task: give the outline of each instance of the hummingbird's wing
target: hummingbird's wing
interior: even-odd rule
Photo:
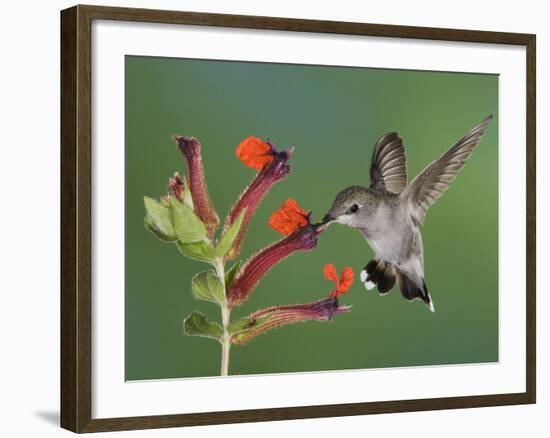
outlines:
[[[407,187],[401,194],[401,198],[407,202],[412,214],[413,218],[418,224],[424,221],[427,210],[442,194],[457,175],[462,168],[481,138],[492,119],[492,115],[485,119],[478,125],[471,130],[444,154],[425,168]]]
[[[393,132],[380,137],[377,141],[373,151],[370,172],[371,187],[386,190],[395,194],[399,194],[405,188],[407,183],[405,150],[402,140],[397,133]]]

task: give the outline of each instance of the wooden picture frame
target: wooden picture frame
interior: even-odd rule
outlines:
[[[311,418],[506,405],[535,403],[536,397],[536,270],[535,132],[535,76],[536,36],[526,34],[310,20],[283,18],[88,6],[76,6],[61,12],[61,426],[75,432],[90,432]],[[92,255],[92,157],[91,153],[92,115],[91,73],[92,69],[92,24],[93,20],[106,20],[303,32],[482,43],[525,46],[526,50],[526,109],[527,181],[526,292],[526,391],[519,393],[325,405],[168,415],[92,419]]]

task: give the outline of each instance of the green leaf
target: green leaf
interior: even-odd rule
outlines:
[[[177,237],[168,236],[162,233],[148,217],[144,217],[144,224],[146,229],[152,233],[158,238],[161,240],[169,242],[173,242],[173,241],[177,240]]]
[[[242,264],[241,260],[234,263],[230,269],[226,271],[225,276],[225,282],[226,288],[229,288],[230,286],[233,282],[235,278],[235,277],[239,271]]]
[[[215,258],[215,254],[214,249],[209,243],[202,241],[198,242],[190,243],[185,243],[177,242],[176,244],[181,253],[188,257],[196,260],[208,262],[212,263]]]
[[[205,315],[197,311],[195,311],[184,320],[183,329],[185,334],[192,336],[199,336],[211,338],[219,340],[223,333],[222,327],[218,323],[209,321]]]
[[[172,241],[177,239],[176,233],[172,224],[172,214],[169,208],[162,205],[157,201],[149,197],[144,197],[144,202],[146,211],[145,226],[146,228],[162,240]]]
[[[192,281],[192,290],[194,298],[221,304],[225,302],[224,287],[219,278],[211,271],[204,271],[195,276]]]
[[[184,186],[183,203],[187,206],[192,209],[194,209],[194,206],[191,193],[190,188],[189,182],[187,177],[185,177],[184,180]]]
[[[237,236],[242,224],[246,210],[246,208],[240,212],[238,217],[224,234],[220,240],[216,247],[216,257],[224,257],[231,248]]]
[[[182,243],[187,243],[201,241],[208,241],[207,232],[205,225],[189,207],[173,198],[170,198],[170,205],[172,213],[172,221],[176,235]]]

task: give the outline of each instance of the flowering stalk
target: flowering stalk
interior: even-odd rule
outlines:
[[[243,163],[259,171],[255,178],[241,196],[230,212],[224,228],[227,228],[232,225],[242,210],[246,208],[246,212],[240,229],[232,249],[228,254],[228,259],[234,259],[239,253],[250,221],[264,197],[273,185],[277,182],[285,178],[290,172],[290,167],[287,163],[293,152],[294,148],[292,147],[287,151],[283,151],[277,152],[271,143],[264,143],[255,137],[249,137],[238,146],[237,155]]]
[[[202,162],[201,149],[201,144],[196,138],[192,137],[174,136],[176,142],[180,151],[184,156],[187,167],[189,182],[189,187],[192,197],[196,213],[206,226],[210,238],[212,238],[216,229],[219,224],[219,218],[213,206],[209,196],[206,184]]]
[[[232,284],[228,292],[229,305],[232,307],[239,305],[246,301],[253,290],[265,274],[278,263],[296,251],[305,251],[313,249],[317,243],[317,238],[320,232],[316,225],[308,224],[307,226],[300,228],[285,238],[261,251],[247,262]]]
[[[348,312],[351,307],[339,305],[339,297],[348,290],[353,282],[353,273],[350,268],[345,268],[340,279],[331,263],[326,265],[323,272],[336,286],[327,297],[311,303],[271,307],[251,313],[248,317],[231,322],[231,314],[233,307],[246,301],[267,272],[284,259],[297,251],[308,251],[316,246],[319,234],[326,228],[311,223],[311,213],[302,209],[295,200],[289,199],[270,217],[268,225],[286,237],[259,252],[242,267],[237,261],[228,270],[226,263],[238,254],[250,220],[264,197],[271,187],[289,174],[290,168],[287,163],[294,150],[277,152],[272,144],[253,137],[247,137],[237,148],[237,156],[245,164],[259,172],[241,196],[226,219],[223,232],[215,238],[215,233],[219,220],[210,200],[206,186],[201,156],[201,145],[196,138],[176,136],[175,140],[186,161],[188,173],[184,180],[177,172],[169,179],[168,194],[157,200],[144,196],[146,214],[143,225],[162,241],[175,243],[182,254],[193,259],[209,263],[216,271],[206,270],[194,276],[191,283],[191,290],[194,298],[217,304],[221,311],[221,323],[210,321],[202,312],[194,311],[184,321],[184,334],[215,339],[221,344],[221,376],[229,375],[229,355],[232,344],[243,344],[267,331],[280,326],[305,321],[329,321],[337,314]]]

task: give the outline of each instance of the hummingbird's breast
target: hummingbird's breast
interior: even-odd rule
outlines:
[[[386,261],[395,265],[401,264],[404,260],[408,258],[412,244],[414,234],[417,232],[416,227],[402,205],[388,202],[380,204],[378,209],[365,226],[361,228],[361,232],[377,256]]]

